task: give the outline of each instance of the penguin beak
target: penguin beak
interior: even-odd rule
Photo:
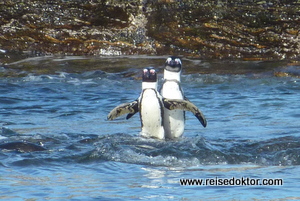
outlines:
[[[173,57],[171,57],[167,59],[165,65],[167,65],[173,67],[179,67],[180,66],[181,68],[181,60],[179,58]]]
[[[178,65],[178,62],[174,60],[170,60],[172,61],[167,62],[167,66],[168,65],[172,67]]]

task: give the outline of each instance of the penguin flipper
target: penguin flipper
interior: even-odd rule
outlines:
[[[163,101],[164,107],[170,110],[178,109],[186,111],[189,111],[193,113],[201,123],[204,126],[202,127],[206,127],[207,123],[206,119],[202,112],[191,102],[186,100],[176,99],[171,99],[163,98]]]
[[[137,113],[139,111],[137,111],[133,113],[129,113],[126,117],[127,121],[129,119]]]
[[[189,101],[189,100],[185,95],[183,98],[184,100]]]
[[[136,113],[138,112],[138,102],[137,100],[129,103],[125,103],[120,105],[116,107],[108,114],[107,118],[108,120],[112,120],[122,115],[129,113],[130,114],[128,114],[126,119],[128,119],[135,114]],[[128,117],[129,116],[130,116],[129,118]]]

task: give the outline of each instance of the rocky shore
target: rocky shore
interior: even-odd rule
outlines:
[[[169,55],[174,54],[203,59],[232,59],[255,60],[298,60],[300,49],[300,1],[279,1],[275,0],[265,1],[255,1],[239,0],[235,1],[223,0],[204,0],[200,1],[192,0],[177,1],[173,0],[71,0],[44,1],[40,0],[5,0],[0,3],[0,55],[16,52],[21,52],[35,56],[51,54],[66,55],[131,55],[136,54],[159,55]]]

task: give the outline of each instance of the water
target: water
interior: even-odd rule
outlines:
[[[46,60],[52,64],[53,72],[47,74],[25,71],[7,66],[1,68],[2,74],[14,72],[17,76],[4,76],[0,80],[0,200],[7,200],[234,200],[283,200],[300,199],[300,194],[298,189],[300,164],[299,99],[300,88],[298,74],[300,72],[297,66],[288,66],[275,63],[257,63],[245,62],[235,63],[207,62],[183,59],[185,71],[182,80],[183,88],[187,97],[203,111],[209,124],[205,129],[192,114],[187,113],[184,138],[172,141],[163,141],[139,137],[140,125],[138,114],[126,121],[125,116],[113,121],[106,121],[106,115],[118,104],[134,100],[138,97],[141,89],[140,68],[151,65],[160,69],[160,78],[165,57],[141,57],[111,58],[107,57],[91,62],[88,69],[79,58],[56,60],[52,58]],[[264,186],[260,185],[248,186],[180,186],[180,179],[196,179],[233,178],[245,177],[259,179],[283,179],[283,186]],[[44,59],[29,60],[37,66],[44,64]],[[81,71],[76,64],[76,60],[83,65]],[[281,77],[275,76],[277,72],[286,76]],[[101,60],[106,61],[101,68]]]

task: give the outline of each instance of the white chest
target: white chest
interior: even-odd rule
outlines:
[[[183,134],[185,125],[185,116],[184,111],[180,110],[172,110],[164,109],[164,120],[165,136],[168,138],[177,138],[181,136]],[[183,93],[178,82],[172,81],[166,81],[163,86],[161,91],[161,95],[165,98],[172,99],[184,99]]]
[[[140,101],[139,105],[140,109],[140,114],[142,126],[142,130],[141,134],[144,136],[148,137],[152,137],[162,139],[164,138],[164,129],[162,123],[163,119],[162,118],[163,111],[161,98],[157,91],[153,89],[147,89],[145,90],[144,90],[140,97]]]
[[[172,81],[168,81],[164,82],[161,92],[161,94],[164,98],[173,99],[183,99],[183,93],[178,82]]]

